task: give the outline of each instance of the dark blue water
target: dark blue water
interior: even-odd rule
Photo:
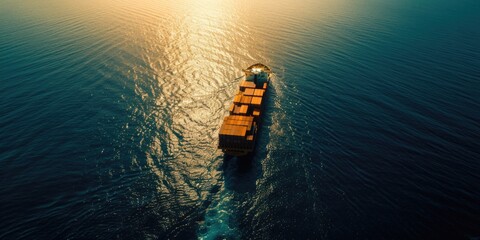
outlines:
[[[0,0],[0,239],[409,239],[478,239],[480,235],[480,3],[476,0],[430,0],[382,1],[378,0],[268,1],[162,1],[144,0],[133,3],[117,0],[75,2],[70,0],[24,1]],[[239,159],[225,156],[216,148],[219,128],[236,91],[243,69],[256,62],[268,64],[274,72],[256,152],[250,157]]]

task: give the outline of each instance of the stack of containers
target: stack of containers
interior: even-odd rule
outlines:
[[[224,121],[219,134],[220,139],[219,143],[219,147],[223,148],[238,149],[249,149],[253,148],[253,139],[255,131],[256,125],[254,118],[250,116],[231,115],[224,118]]]
[[[219,148],[226,149],[248,150],[253,149],[258,118],[260,117],[264,94],[268,86],[267,82],[262,82],[257,84],[251,81],[243,80],[240,85],[239,90],[235,96],[233,102],[230,106],[229,109],[230,116],[225,117],[219,135]]]

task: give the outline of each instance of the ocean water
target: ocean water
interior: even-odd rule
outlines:
[[[139,1],[0,0],[0,239],[479,239],[480,233],[480,0],[407,0],[401,1],[367,0],[244,1],[220,0]],[[219,128],[240,81],[241,69],[258,62],[271,66],[274,72],[255,153],[249,157],[240,159],[224,156],[217,146]]]

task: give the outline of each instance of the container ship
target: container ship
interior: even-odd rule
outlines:
[[[271,75],[271,70],[265,65],[259,63],[251,66],[244,70],[245,76],[239,85],[239,89],[234,98],[232,103],[229,108],[229,115],[225,117],[219,132],[219,141],[218,148],[222,150],[225,154],[236,156],[244,156],[253,151],[255,146],[257,132],[259,127],[261,114],[263,111],[263,107]]]

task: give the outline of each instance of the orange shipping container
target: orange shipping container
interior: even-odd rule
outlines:
[[[245,90],[243,94],[247,96],[251,96],[254,95],[254,94],[256,90],[257,89],[252,88],[249,88],[245,89]]]
[[[261,106],[262,102],[262,98],[260,97],[253,97],[251,101],[251,104],[255,106]]]
[[[252,97],[250,96],[242,96],[241,101],[242,104],[247,104],[247,105],[251,103]]]
[[[247,114],[248,109],[248,105],[241,105],[240,109],[240,113],[243,114]]]
[[[261,89],[256,89],[255,88],[254,93],[253,95],[259,97],[263,97],[265,90]]]

